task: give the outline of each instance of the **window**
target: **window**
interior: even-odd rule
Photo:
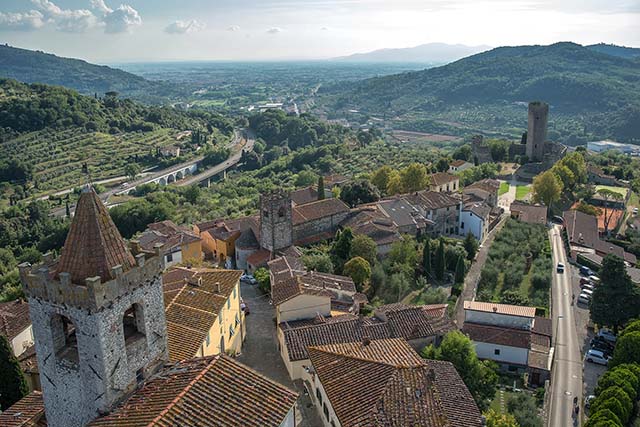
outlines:
[[[167,263],[173,262],[173,257],[172,253],[167,253],[169,254],[166,254],[165,258]]]
[[[144,370],[145,369],[141,368],[136,371],[136,380],[138,384],[142,383],[144,379]]]
[[[323,404],[323,411],[327,420],[329,420],[330,419],[329,414],[328,408],[326,404],[327,403]]]
[[[233,298],[235,299],[237,296],[237,290],[236,286],[234,286],[233,291]]]
[[[235,318],[235,326],[239,325],[240,323],[240,321],[238,313],[236,313]]]
[[[463,229],[464,229],[464,222],[462,222],[460,228]]]
[[[234,336],[235,332],[233,326],[230,326],[229,329],[229,334],[230,338]]]
[[[230,309],[230,299],[227,299],[227,309]]]
[[[263,212],[263,216],[266,218],[269,218],[269,214],[268,210],[264,210]]]
[[[278,216],[279,218],[283,218],[285,215],[285,211],[284,207],[280,207],[280,209],[278,211]]]
[[[145,326],[143,309],[141,304],[135,303],[125,311],[122,322],[123,326],[123,332],[126,345],[144,336],[145,334]]]
[[[500,355],[500,349],[495,349],[494,351],[494,355]]]
[[[206,338],[206,346],[208,347],[210,344],[210,332],[208,332]]]
[[[316,396],[318,400],[319,403],[322,404],[322,395],[320,389],[321,388],[316,388]]]
[[[56,314],[51,319],[51,329],[53,337],[54,351],[57,358],[69,361],[77,364],[79,361],[79,357],[75,325],[73,323],[70,319],[65,316]]]

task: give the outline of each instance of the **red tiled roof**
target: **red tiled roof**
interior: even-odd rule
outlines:
[[[455,167],[459,167],[463,165],[468,162],[465,161],[465,160],[458,159],[460,160],[453,160],[450,164],[450,165]]]
[[[299,206],[295,206],[293,209],[293,224],[296,225],[322,218],[343,213],[348,213],[350,210],[346,204],[337,198],[329,198]]]
[[[267,264],[267,263],[271,258],[271,252],[265,249],[259,249],[250,255],[247,259],[247,263],[254,267],[259,267]]]
[[[372,341],[366,346],[361,343],[350,343],[309,348],[311,361],[330,402],[342,426],[347,427],[381,426],[398,427],[410,426],[419,427],[468,427],[481,425],[481,415],[470,394],[455,369],[443,368],[448,362],[433,363],[421,359],[403,339],[387,339],[389,340]],[[444,388],[455,389],[456,393],[441,388],[444,381]],[[354,389],[367,392],[354,393]]]
[[[545,225],[547,217],[547,207],[542,205],[531,205],[516,201],[511,204],[510,209],[512,213],[517,213],[518,219],[523,222],[534,224],[538,224]]]
[[[109,414],[90,423],[90,427],[169,427],[184,426],[213,427],[231,426],[254,427],[279,427],[297,400],[296,393],[224,355],[218,355],[178,363],[166,369],[146,383],[139,389],[122,405]]]
[[[31,321],[29,315],[29,304],[25,301],[21,299],[0,304],[0,333],[8,338],[9,342],[12,340],[31,325]]]
[[[312,186],[303,188],[290,192],[291,200],[298,206],[314,202],[318,200],[318,194],[317,190]]]
[[[125,242],[113,222],[106,208],[92,188],[85,188],[78,201],[76,210],[55,273],[56,277],[61,271],[70,273],[72,283],[84,285],[86,278],[100,276],[103,281],[113,280],[112,267],[121,265],[125,272],[135,265],[135,261]]]
[[[467,310],[480,311],[489,313],[493,313],[531,318],[535,317],[535,307],[518,306],[514,305],[492,303],[488,302],[470,301],[464,301],[464,309]]]
[[[445,172],[438,172],[430,175],[430,186],[440,186],[451,182],[458,181],[459,177],[455,175]]]
[[[501,327],[465,322],[461,331],[468,335],[472,341],[529,349],[531,345],[531,332],[527,330]]]
[[[197,269],[175,268],[163,275],[166,320],[167,324],[169,357],[173,361],[178,361],[194,357],[197,353],[218,316],[220,311],[229,298],[233,290],[239,282],[242,271],[229,270]],[[218,293],[217,283],[221,287]],[[199,284],[198,279],[202,279]]]
[[[42,393],[38,391],[34,391],[21,399],[5,411],[0,414],[0,426],[5,427],[47,427]]]

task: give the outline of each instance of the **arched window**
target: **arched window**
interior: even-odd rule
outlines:
[[[280,207],[280,209],[278,211],[278,216],[279,218],[283,218],[285,215],[285,209],[284,207]]]
[[[126,310],[123,316],[123,327],[125,343],[126,345],[136,340],[145,336],[145,325],[143,308],[141,304],[135,303]]]
[[[75,325],[72,320],[65,316],[60,314],[54,314],[51,319],[51,328],[55,354],[57,359],[64,360],[77,364],[79,363],[79,356]]]

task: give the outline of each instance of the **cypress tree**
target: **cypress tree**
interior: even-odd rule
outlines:
[[[67,218],[71,218],[70,209],[68,199],[65,203],[65,207],[66,213]]]
[[[0,409],[4,411],[18,401],[28,393],[28,387],[17,359],[14,355],[7,338],[0,334]]]
[[[422,259],[423,267],[423,271],[426,278],[428,278],[432,276],[431,256],[431,252],[430,241],[429,237],[427,235],[425,242],[423,253],[423,261]]]
[[[456,265],[455,276],[455,283],[462,283],[464,282],[465,272],[465,264],[464,259],[462,255],[458,255],[458,260]]]
[[[440,242],[438,248],[436,252],[435,269],[435,275],[438,280],[444,280],[445,269],[446,267],[444,238],[440,238]]]
[[[323,200],[325,197],[325,192],[324,181],[323,176],[319,176],[318,181],[317,187],[318,196],[318,200]]]

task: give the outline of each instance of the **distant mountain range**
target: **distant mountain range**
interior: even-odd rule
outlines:
[[[161,87],[162,83],[152,82],[141,77],[124,71],[106,66],[95,65],[82,60],[61,57],[43,52],[17,48],[6,45],[0,45],[0,77],[12,78],[27,83],[40,83],[67,87],[88,95],[97,94],[101,97],[105,92],[116,91],[126,96],[149,99],[149,94]]]
[[[599,43],[599,44],[590,45],[586,47],[594,51],[614,56],[625,58],[640,58],[640,48],[634,48],[614,45],[612,44]]]
[[[339,84],[320,90],[326,110],[335,111],[359,110],[369,114],[377,114],[404,120],[410,117],[429,117],[442,119],[447,122],[470,122],[483,127],[490,123],[501,123],[504,128],[519,123],[513,116],[526,120],[526,113],[518,112],[530,100],[542,100],[551,103],[553,119],[563,115],[569,120],[575,120],[571,132],[582,132],[580,139],[599,135],[640,142],[640,58],[627,59],[628,54],[636,50],[605,45],[584,46],[565,42],[546,46],[502,47],[467,57],[444,66],[419,71],[368,79],[359,83]]]
[[[351,62],[413,62],[418,63],[441,64],[450,62],[478,53],[492,49],[488,46],[468,46],[460,44],[429,43],[409,48],[391,48],[376,50],[365,53],[359,53],[334,59],[338,61]]]

